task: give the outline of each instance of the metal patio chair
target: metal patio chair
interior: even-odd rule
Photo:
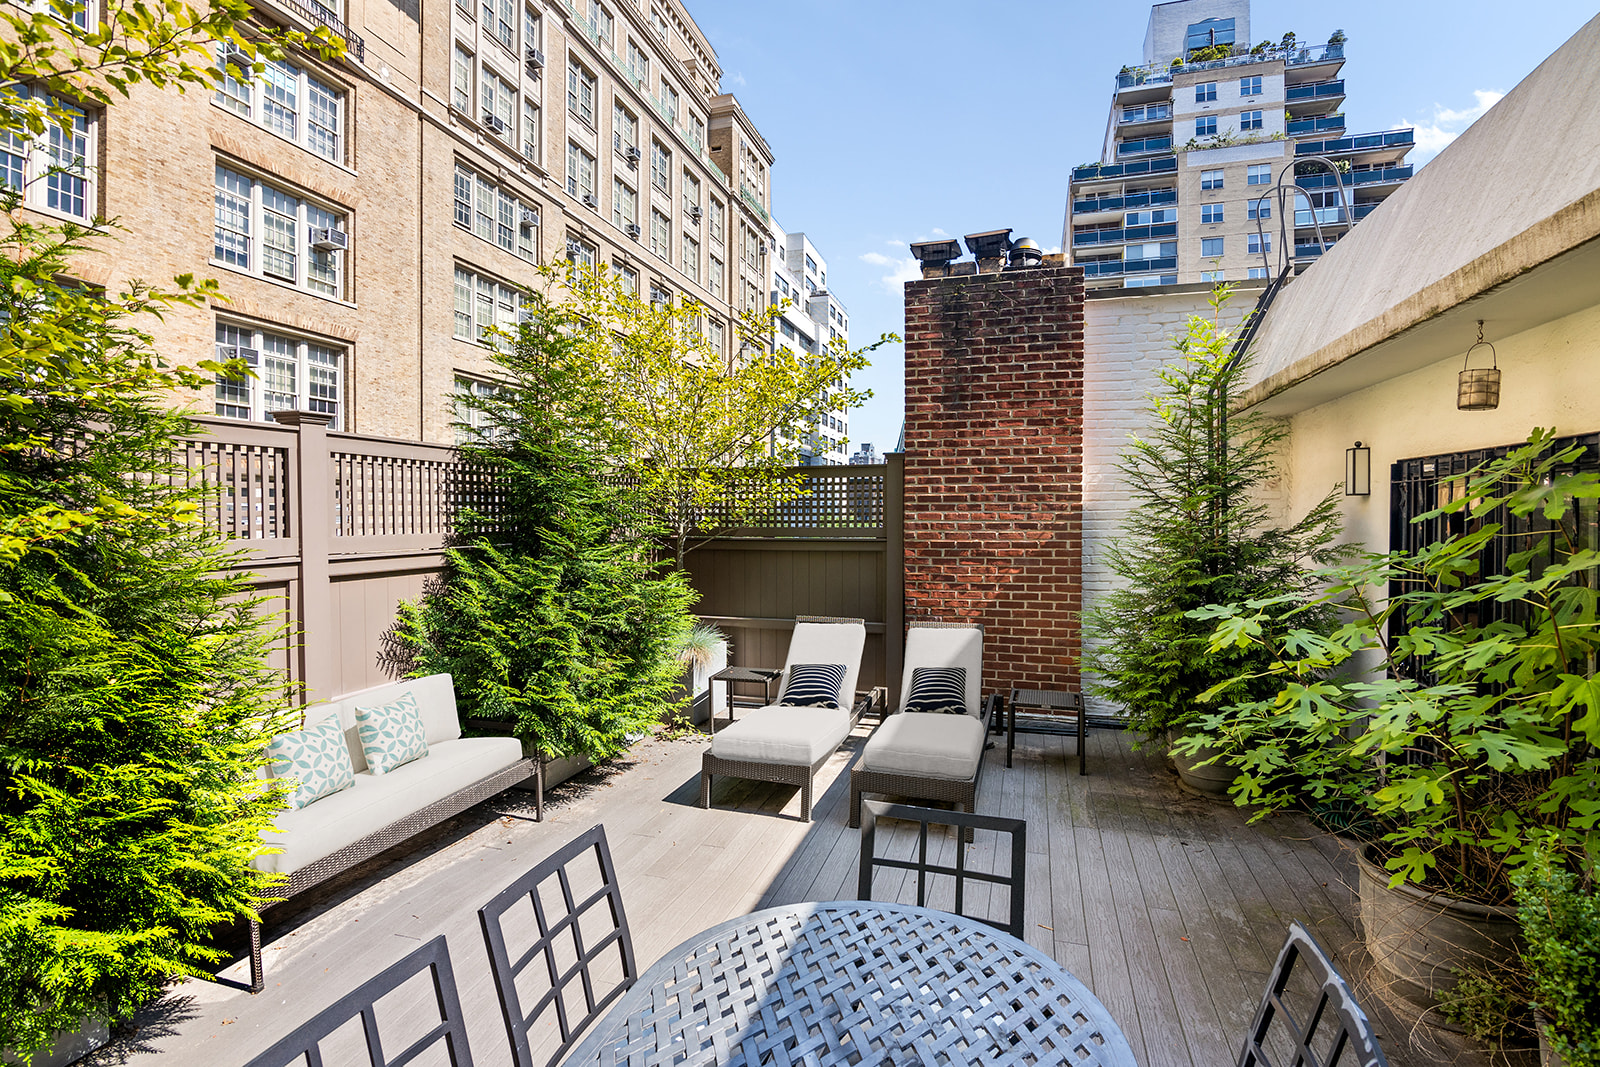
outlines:
[[[556,1064],[590,1022],[601,1014],[637,980],[638,975],[628,926],[603,825],[596,825],[532,868],[478,911],[516,1067],[536,1067],[529,1030],[553,1008],[562,1042],[546,1062]],[[511,948],[507,936],[507,913],[526,900],[531,906],[538,932],[528,945]],[[525,1010],[516,984],[519,976],[538,961],[543,961],[548,987],[529,1011]],[[620,979],[612,989],[597,998],[593,970],[613,948],[619,953]],[[588,862],[596,865],[587,873],[598,876],[598,888],[575,900],[573,870]],[[565,993],[574,982],[581,984],[585,1014],[577,1020],[570,1018]],[[552,879],[559,898],[551,902],[539,889]],[[591,945],[585,942],[586,933],[594,933],[596,917],[602,932]]]
[[[441,1040],[452,1067],[473,1067],[468,1040],[445,937],[440,935],[367,981],[251,1060],[246,1067],[283,1067],[290,1064],[323,1067],[326,1061],[320,1043],[355,1017],[360,1017],[370,1067],[407,1064]],[[398,1052],[385,1049],[378,1030],[377,1003],[423,971],[429,972],[439,1017],[437,1024]],[[336,1061],[342,1067],[347,1062],[342,1053]]]
[[[1287,940],[1269,977],[1268,984],[1238,1060],[1238,1067],[1306,1067],[1389,1067],[1371,1025],[1328,955],[1298,921],[1290,923]],[[1307,996],[1297,996],[1287,990],[1296,967],[1313,983],[1316,991]]]
[[[928,874],[955,878],[955,914],[985,922],[1020,939],[1024,936],[1023,902],[1025,889],[1026,843],[1026,824],[1024,820],[868,800],[862,801],[858,900],[871,900],[874,869],[883,867],[917,872],[917,906],[926,906]],[[965,840],[958,841],[955,867],[931,864],[928,855],[928,831],[930,825],[952,826],[961,830],[963,839],[973,829],[995,830],[1010,835],[1010,876],[967,870]],[[890,859],[876,854],[876,825],[879,818],[906,820],[920,824],[916,861]],[[967,915],[964,911],[965,883],[970,880],[1007,886],[1009,898],[1009,922]]]

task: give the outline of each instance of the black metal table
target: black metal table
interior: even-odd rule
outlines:
[[[833,901],[772,908],[724,922],[688,939],[649,968],[565,1061],[566,1067],[655,1067],[668,1064],[715,1064],[726,1067],[877,1065],[899,1067],[933,1063],[975,1067],[1137,1065],[1133,1052],[1114,1020],[1086,986],[1046,954],[978,920],[918,907],[862,901]]]
[[[1007,714],[1007,740],[1006,765],[1011,767],[1016,729],[1016,714],[1019,704],[1024,707],[1050,711],[1064,711],[1072,713],[1076,718],[1079,765],[1080,776],[1086,774],[1085,731],[1085,704],[1081,693],[1064,691],[1025,689],[1012,689],[1008,703]]]
[[[741,682],[761,682],[764,687],[764,703],[770,704],[772,700],[771,683],[782,676],[783,670],[779,668],[768,668],[735,666],[726,668],[713,674],[708,683],[708,703],[709,725],[713,734],[716,730],[715,713],[712,699],[714,691],[709,684],[720,680],[729,683],[726,688],[728,720],[730,725],[734,720],[735,697],[732,683]]]

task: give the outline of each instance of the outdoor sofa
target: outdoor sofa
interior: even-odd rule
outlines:
[[[869,706],[882,709],[885,696],[882,687],[863,694],[855,691],[865,640],[865,625],[862,619],[798,616],[779,688],[778,703],[747,712],[740,720],[715,732],[702,761],[700,807],[710,808],[713,777],[719,775],[796,785],[801,790],[801,821],[810,822],[815,774],[854,728]],[[842,665],[844,669],[835,697],[838,707],[784,705],[783,700],[793,699],[796,665]]]
[[[983,628],[978,624],[921,622],[910,625],[905,643],[901,706],[873,732],[851,772],[849,827],[860,827],[862,794],[867,793],[954,803],[960,811],[973,812],[987,734],[1002,701],[998,693],[982,699]],[[917,709],[922,696],[916,685],[918,668],[961,670],[961,688],[943,705],[949,713]]]
[[[538,818],[542,818],[542,765],[524,757],[521,742],[513,737],[462,737],[451,675],[439,674],[379,686],[306,708],[303,730],[275,739],[272,756],[288,751],[303,757],[297,764],[272,766],[263,773],[294,773],[293,766],[312,768],[310,760],[347,758],[351,772],[348,785],[280,813],[263,843],[275,850],[252,861],[257,870],[289,876],[270,893],[285,900],[534,775]],[[358,709],[392,708],[414,708],[425,738],[426,753],[377,773],[370,767],[357,722]],[[264,986],[259,923],[251,922],[251,990],[258,993]],[[317,741],[343,742],[342,754]],[[337,735],[326,721],[334,714],[340,719]]]

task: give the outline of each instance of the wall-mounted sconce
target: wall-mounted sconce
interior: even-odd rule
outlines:
[[[1346,449],[1346,460],[1344,490],[1345,496],[1370,496],[1370,448],[1364,447],[1360,441],[1356,441],[1353,447]]]
[[[1478,331],[1476,343],[1469,348],[1463,368],[1458,377],[1458,410],[1493,410],[1497,408],[1500,395],[1501,373],[1497,366],[1497,357],[1493,346],[1483,339],[1483,320],[1477,320]],[[1473,352],[1479,347],[1488,347],[1491,360],[1491,368],[1470,368],[1465,365],[1470,362]]]

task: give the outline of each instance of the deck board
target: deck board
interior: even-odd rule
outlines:
[[[509,1057],[475,909],[534,862],[598,821],[607,827],[641,967],[700,929],[761,906],[856,895],[859,835],[846,827],[849,768],[876,721],[863,722],[817,778],[813,823],[799,822],[797,789],[718,778],[710,811],[697,807],[702,740],[645,741],[624,758],[551,791],[546,823],[526,822],[527,797],[507,793],[277,910],[266,927],[268,992],[255,997],[227,985],[181,982],[139,1018],[139,1029],[86,1062],[215,1067],[236,1066],[358,982],[438,933],[449,939],[476,1064],[505,1065]],[[1136,751],[1123,733],[1098,728],[1088,734],[1089,775],[1078,776],[1075,737],[1019,734],[1013,768],[1005,768],[1004,740],[987,753],[977,810],[1027,820],[1026,938],[1082,978],[1122,1024],[1144,1067],[1195,1067],[1232,1061],[1290,919],[1305,921],[1354,981],[1396,1067],[1451,1062],[1475,1066],[1487,1058],[1399,1022],[1373,998],[1355,916],[1353,859],[1342,844],[1296,815],[1252,825],[1231,805],[1183,794],[1156,751]],[[1005,869],[1010,857],[998,834],[981,834],[966,856],[975,870]],[[910,859],[916,846],[915,827],[885,822],[879,851]],[[874,892],[886,899],[915,901],[914,877],[880,871]],[[1006,893],[980,886],[968,904],[1003,920]],[[939,863],[954,863],[960,845],[953,833],[933,832],[928,847]],[[929,904],[950,907],[951,888],[935,883]]]

